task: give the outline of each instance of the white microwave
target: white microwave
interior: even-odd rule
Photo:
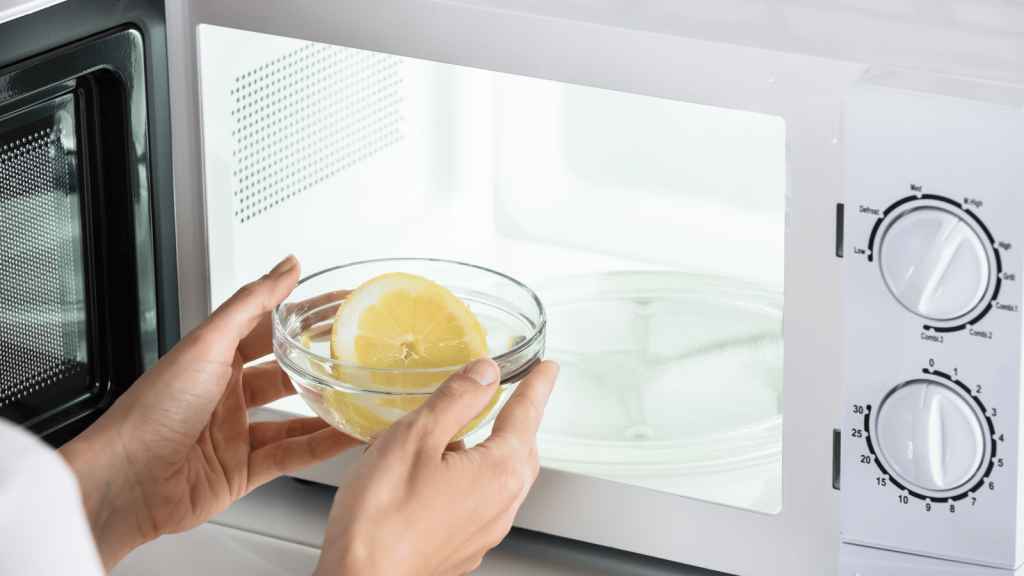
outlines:
[[[946,569],[1008,574],[1024,562],[1017,499],[1021,344],[1018,216],[1024,208],[1024,8],[1008,4],[844,8],[764,2],[711,7],[664,2],[536,3],[515,0],[292,2],[169,2],[168,17],[181,323],[187,331],[236,288],[291,251],[310,272],[340,263],[388,257],[423,256],[470,262],[503,271],[535,288],[549,311],[548,355],[564,366],[538,439],[543,471],[516,519],[515,526],[741,575],[932,574]],[[353,454],[296,476],[336,485]],[[280,418],[305,409],[285,401],[262,410],[258,418]]]
[[[169,228],[166,134],[138,135],[139,147],[153,146],[155,250],[160,351],[190,329],[236,289],[293,252],[308,273],[343,263],[391,257],[429,257],[467,262],[504,272],[535,289],[548,310],[547,352],[564,366],[537,440],[543,469],[514,523],[522,528],[736,575],[1010,575],[1024,563],[1020,461],[1023,238],[1018,223],[1024,204],[1024,6],[1009,2],[849,3],[744,2],[449,0],[340,1],[166,0],[167,104],[163,98],[160,18],[123,21],[141,30],[155,128],[170,116],[175,232]],[[360,452],[356,450],[293,476],[335,486]],[[291,398],[254,411],[252,418],[273,419],[310,411]],[[177,314],[172,301],[176,252]]]

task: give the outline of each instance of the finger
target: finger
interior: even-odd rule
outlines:
[[[329,426],[323,419],[315,416],[276,421],[262,421],[249,424],[249,433],[250,445],[256,450],[287,439],[308,435],[321,430]]]
[[[500,380],[500,371],[494,361],[489,358],[481,358],[470,363],[455,372],[427,398],[423,405],[401,420],[406,420],[403,426],[399,426],[399,430],[410,427],[419,431],[426,447],[440,455],[456,435],[477,416],[478,416],[495,394],[495,388]]]
[[[272,317],[269,310],[259,319],[256,325],[241,341],[238,346],[238,350],[244,361],[247,363],[265,356],[273,352],[272,333]]]
[[[245,401],[247,410],[255,407],[262,406],[285,397],[295,394],[296,390],[291,381],[276,361],[272,361],[246,367],[243,372],[242,382]]]
[[[295,286],[299,278],[301,268],[294,256],[289,255],[263,277],[242,287],[206,319],[198,329],[192,332],[201,340],[201,346],[209,349],[214,355],[221,356],[238,348],[244,338],[257,327],[260,322],[277,305],[285,299]],[[247,356],[243,355],[243,360],[247,362],[259,357],[252,354],[259,354],[259,347],[247,345]]]
[[[290,438],[257,449],[249,455],[249,474],[247,492],[275,478],[304,468],[331,458],[355,446],[362,444],[362,442],[329,427],[307,435]]]
[[[544,410],[560,369],[558,363],[548,360],[539,364],[517,387],[495,419],[490,437],[483,442],[492,444],[505,442],[511,443],[516,450],[524,454],[528,453],[533,447]]]
[[[459,563],[449,570],[437,573],[440,574],[453,574],[462,576],[469,574],[478,569],[481,564],[482,564],[483,554],[479,554],[474,556]]]

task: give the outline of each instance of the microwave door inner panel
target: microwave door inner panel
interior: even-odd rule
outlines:
[[[69,94],[39,105],[22,113],[0,120],[0,366],[0,414],[30,426],[31,420],[23,421],[22,413],[43,417],[52,409],[91,392],[86,327],[86,306],[81,204],[76,143],[75,98]]]

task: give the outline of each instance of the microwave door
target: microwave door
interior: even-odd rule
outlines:
[[[307,274],[347,262],[393,257],[433,257],[468,262],[504,272],[535,289],[549,311],[547,353],[564,367],[537,440],[543,471],[515,521],[521,527],[735,574],[830,574],[836,571],[839,542],[839,501],[833,473],[833,442],[839,420],[842,259],[836,258],[834,216],[842,191],[841,101],[843,91],[863,70],[857,66],[693,40],[677,36],[435,2],[411,1],[388,4],[171,3],[168,12],[182,330],[189,330],[235,290],[288,253],[297,254]],[[357,453],[295,475],[336,484]],[[311,412],[297,397],[254,413],[264,419]]]
[[[177,340],[176,292],[173,283],[173,237],[162,236],[173,226],[170,186],[162,168],[171,166],[163,135],[168,134],[161,80],[162,39],[153,39],[152,29],[163,30],[162,7],[149,2],[117,10],[100,2],[63,3],[0,24],[0,328],[0,415],[58,447],[73,438],[99,417],[157,357]]]

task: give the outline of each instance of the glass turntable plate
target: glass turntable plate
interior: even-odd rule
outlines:
[[[782,384],[783,353],[781,292],[760,285],[713,276],[671,272],[622,272],[561,279],[538,286],[538,292],[549,312],[547,358],[558,361],[563,369],[547,407],[538,440],[542,466],[631,484],[738,507],[773,513],[781,507]]]

